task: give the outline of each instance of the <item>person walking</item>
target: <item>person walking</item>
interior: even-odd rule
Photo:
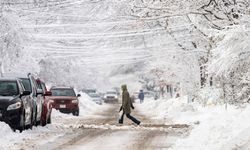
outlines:
[[[140,91],[138,95],[139,100],[140,98],[140,103],[142,104],[144,100],[144,94],[143,90],[140,90]]]
[[[122,124],[123,124],[124,116],[125,114],[126,116],[126,117],[133,121],[135,124],[140,125],[141,122],[132,116],[130,115],[131,111],[131,108],[134,109],[134,107],[131,101],[128,90],[127,91],[127,87],[126,85],[122,85],[122,107],[121,105],[120,111],[123,110],[123,113],[120,119],[119,118],[119,123]]]

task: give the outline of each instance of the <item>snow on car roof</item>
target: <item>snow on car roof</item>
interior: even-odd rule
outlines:
[[[52,86],[51,89],[73,89],[73,87],[65,86]]]
[[[0,81],[14,81],[19,80],[17,78],[13,77],[0,77]]]
[[[14,78],[12,77],[17,78],[28,78],[28,75],[30,74],[34,76],[36,75],[30,73],[21,73],[23,72],[19,73],[21,72],[17,72],[15,73],[3,73],[2,75],[3,77],[7,77]]]

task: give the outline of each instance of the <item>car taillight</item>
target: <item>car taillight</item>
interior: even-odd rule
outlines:
[[[72,100],[72,104],[73,103],[77,104],[78,102],[77,98],[76,100]]]

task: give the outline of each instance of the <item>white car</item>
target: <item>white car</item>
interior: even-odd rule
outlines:
[[[95,93],[90,93],[88,94],[90,98],[90,99],[96,103],[97,104],[102,105],[102,99],[99,94]]]
[[[104,96],[104,102],[107,103],[118,103],[118,93],[115,91],[107,91]]]

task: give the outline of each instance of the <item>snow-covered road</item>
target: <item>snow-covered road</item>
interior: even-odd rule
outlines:
[[[138,111],[131,113],[138,118],[143,122],[141,126],[137,126],[132,124],[129,119],[125,119],[124,125],[117,124],[117,120],[119,115],[118,110],[120,105],[115,104],[106,106],[102,111],[98,111],[95,115],[87,116],[73,117],[69,115],[62,115],[56,118],[51,126],[58,127],[51,132],[42,132],[38,135],[32,139],[27,139],[21,142],[16,143],[15,146],[19,149],[37,149],[41,150],[50,149],[54,149],[59,150],[63,149],[68,150],[75,149],[73,150],[82,149],[90,150],[95,149],[107,149],[111,150],[116,149],[133,149],[137,150],[152,149],[169,149],[175,142],[177,138],[183,137],[187,134],[189,130],[188,126],[184,125],[167,125],[158,120],[151,120],[145,116],[141,115]]]
[[[160,123],[156,124],[155,123],[151,123],[150,119],[146,119],[145,116],[140,115],[137,111],[133,114],[143,122],[142,126],[138,126],[132,125],[127,119],[125,125],[120,125],[116,124],[119,105],[112,105],[107,111],[100,115],[107,116],[105,117],[99,117],[99,119],[94,119],[92,124],[88,124],[91,120],[85,121],[84,120],[80,123],[83,127],[80,133],[74,138],[60,146],[56,149],[63,149],[67,150],[74,149],[89,149],[87,150],[96,149],[144,149],[169,149],[177,137],[178,139],[182,134],[187,132],[186,126],[182,126],[176,129],[170,129],[171,127]]]

